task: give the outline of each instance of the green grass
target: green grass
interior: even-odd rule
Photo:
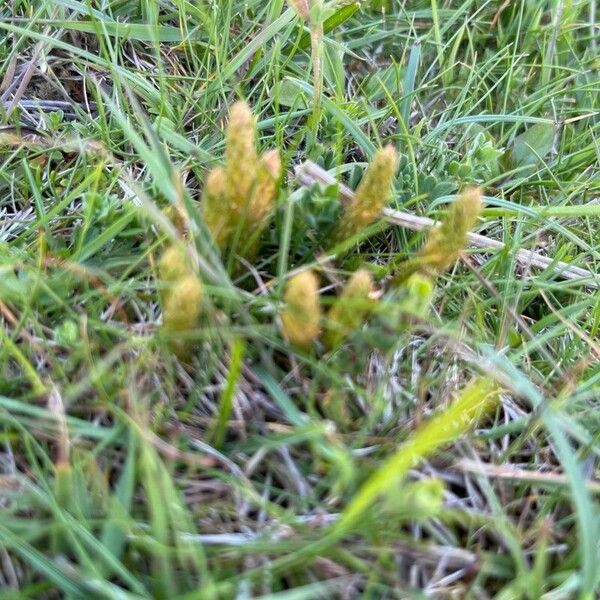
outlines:
[[[285,0],[158,0],[16,0],[0,3],[0,409],[0,598],[405,598],[594,599],[600,583],[600,525],[597,482],[600,451],[600,305],[597,288],[516,262],[515,253],[523,247],[591,271],[596,286],[600,278],[600,28],[593,0],[497,2],[376,0],[354,7],[338,5],[327,16],[319,49]],[[337,260],[322,261],[334,249],[323,234],[339,217],[335,190],[303,190],[291,176],[295,167],[310,158],[355,188],[374,151],[393,142],[401,156],[391,207],[437,219],[465,183],[481,185],[487,202],[476,231],[505,243],[505,250],[482,255],[474,251],[437,279],[430,312],[420,296],[415,319],[397,318],[415,300],[389,290],[395,267],[418,251],[425,236],[399,228],[375,226]],[[260,150],[279,147],[289,179],[282,185],[276,213],[252,266],[239,260],[235,246],[219,256],[203,226],[199,204],[206,172],[222,160],[228,107],[243,97],[256,114]],[[276,318],[289,272],[319,263],[325,303],[358,265],[371,269],[383,293],[378,314],[340,349],[296,351],[281,337]],[[161,210],[172,203],[184,207],[208,302],[199,326],[185,335],[195,344],[191,361],[178,361],[161,331],[160,282],[155,264],[166,241],[183,239]],[[313,111],[311,52],[322,52],[321,109]]]

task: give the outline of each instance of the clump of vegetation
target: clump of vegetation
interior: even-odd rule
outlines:
[[[258,157],[256,148],[254,119],[247,103],[237,102],[232,106],[226,130],[225,164],[214,168],[207,175],[201,206],[203,218],[217,245],[223,249],[235,232],[244,240],[253,239],[253,261],[260,262],[258,238],[274,216],[275,202],[281,170],[281,163],[278,150],[271,150]],[[307,350],[320,336],[325,324],[324,348],[335,349],[352,333],[368,321],[369,314],[376,311],[373,279],[368,269],[360,268],[351,275],[323,321],[318,279],[314,272],[307,270],[293,276],[286,284],[280,321],[283,337],[295,346]],[[389,145],[376,152],[351,200],[339,211],[338,224],[331,230],[326,222],[322,231],[315,234],[325,250],[328,245],[342,243],[364,231],[380,217],[390,198],[397,165],[397,151]],[[481,209],[481,195],[477,188],[469,188],[460,194],[439,226],[432,230],[424,247],[416,257],[400,267],[401,272],[421,269],[426,276],[433,277],[454,263],[467,242],[467,233],[475,223]],[[193,278],[186,270],[187,260],[174,248],[169,248],[163,256],[159,272],[164,282],[174,285],[164,301],[164,331],[181,332],[192,329],[197,320],[202,297],[200,281],[191,286]],[[405,287],[408,298],[430,299],[432,293],[423,291],[424,283],[413,277]],[[189,354],[189,344],[174,347],[181,358]],[[428,305],[426,301],[419,309],[412,310],[412,314],[426,315]],[[190,311],[184,310],[185,294],[189,295]],[[402,287],[399,277],[395,287]],[[400,313],[405,312],[399,302]],[[390,293],[397,296],[398,289]],[[247,252],[248,245],[241,249]]]
[[[0,598],[199,598],[454,598],[535,600],[596,597],[598,590],[598,456],[600,452],[598,267],[600,94],[597,81],[596,2],[541,2],[282,0],[232,2],[18,1],[0,3]]]

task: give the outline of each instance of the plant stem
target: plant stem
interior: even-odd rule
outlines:
[[[316,144],[321,115],[321,100],[323,85],[322,60],[323,48],[323,36],[324,34],[322,21],[317,24],[311,25],[311,48],[312,60],[313,82],[313,101],[312,114],[310,120],[310,128],[312,136],[311,145]]]

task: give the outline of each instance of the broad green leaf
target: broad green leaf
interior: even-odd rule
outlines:
[[[515,139],[512,146],[509,150],[510,156],[510,162],[513,167],[533,166],[539,163],[552,149],[556,132],[555,126],[550,123],[536,123]]]
[[[357,2],[346,5],[342,7],[332,15],[325,19],[323,26],[323,31],[325,35],[341,25],[355,14],[359,9],[361,5]],[[310,46],[310,35],[307,31],[300,39],[298,46],[299,49],[304,50]]]
[[[285,79],[276,84],[273,89],[272,96],[277,99],[279,104],[284,107],[299,109],[304,109],[308,107],[309,103],[306,94],[289,80]]]

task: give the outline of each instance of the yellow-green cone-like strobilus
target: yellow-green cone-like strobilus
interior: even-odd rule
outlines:
[[[426,271],[436,274],[441,272],[453,264],[467,244],[468,233],[475,224],[481,211],[482,205],[481,193],[478,187],[469,187],[462,191],[457,199],[448,210],[440,225],[431,231],[425,244],[415,261]]]
[[[166,248],[160,258],[158,264],[158,270],[162,285],[171,286],[177,281],[190,274],[191,269],[189,262],[189,258],[186,254],[184,249],[174,245]]]
[[[281,160],[278,150],[270,150],[261,156],[258,163],[254,185],[249,202],[246,220],[247,219],[248,227],[252,230],[261,228],[274,208],[278,184],[281,174]]]
[[[335,301],[328,313],[324,341],[329,348],[335,348],[349,335],[363,324],[373,306],[371,295],[373,288],[373,281],[370,273],[365,269],[360,269],[352,275],[339,297]]]
[[[420,252],[413,258],[400,265],[399,271],[394,280],[394,285],[397,287],[405,285],[410,277],[417,273],[421,273],[432,282],[436,276],[455,263],[468,241],[468,234],[476,222],[482,208],[481,191],[475,187],[469,187],[462,191],[457,199],[446,212],[440,223],[429,232],[427,240]]]
[[[175,282],[166,295],[163,310],[163,332],[171,334],[185,333],[194,329],[197,325],[202,306],[203,292],[202,284],[196,275],[190,274]],[[172,349],[179,358],[187,358],[191,348],[191,340],[181,339],[171,339],[170,344]]]
[[[255,123],[249,105],[244,102],[236,102],[231,108],[226,134],[225,165],[210,170],[204,187],[202,200],[204,221],[217,245],[222,250],[236,231],[243,242],[249,237],[255,237],[264,227],[274,208],[281,171],[281,160],[278,150],[270,150],[258,158],[255,139]]]
[[[350,203],[345,207],[341,222],[334,234],[334,240],[340,242],[352,237],[370,225],[379,218],[390,197],[397,166],[397,153],[393,145],[389,145],[377,151]]]
[[[163,321],[162,330],[169,334],[184,333],[196,327],[202,308],[203,290],[201,282],[192,268],[189,258],[184,249],[177,246],[169,246],[163,253],[158,263],[159,276],[163,287],[161,291],[161,302],[163,310]],[[189,340],[171,339],[170,345],[175,354],[181,358],[187,358],[192,345]]]
[[[255,138],[255,121],[249,106],[246,102],[240,101],[232,105],[226,133],[225,165],[226,175],[226,196],[232,210],[237,211],[238,216],[241,216],[249,199],[250,192],[253,188],[258,162]]]
[[[312,271],[304,271],[292,277],[287,283],[284,295],[285,306],[281,314],[281,324],[283,336],[292,344],[301,348],[307,348],[318,338],[320,331],[321,314],[318,279]]]
[[[239,215],[233,211],[231,205],[226,196],[226,187],[227,176],[223,167],[216,167],[209,172],[204,187],[202,201],[202,206],[204,221],[212,236],[215,242],[220,248],[224,247],[234,227],[234,219],[239,218]]]

